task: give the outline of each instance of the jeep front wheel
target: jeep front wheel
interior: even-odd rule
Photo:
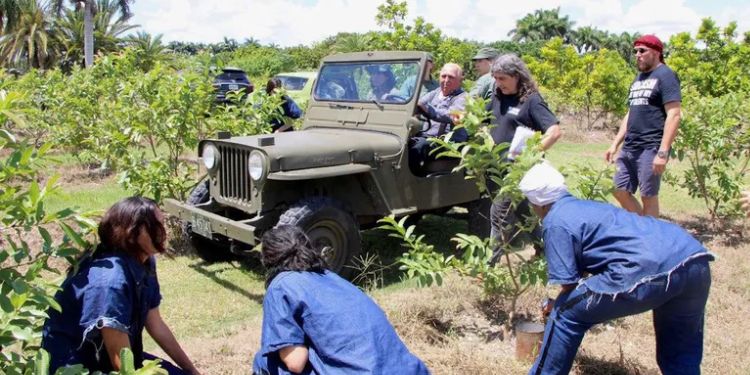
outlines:
[[[300,200],[281,215],[277,225],[295,225],[303,229],[310,239],[313,246],[321,252],[331,270],[346,278],[354,277],[356,270],[351,267],[352,260],[361,252],[361,238],[358,226],[353,216],[343,208],[340,203],[330,198],[322,197],[317,197]]]

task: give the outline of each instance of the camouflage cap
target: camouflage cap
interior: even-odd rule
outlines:
[[[494,59],[499,56],[499,52],[495,49],[490,47],[482,47],[478,52],[472,59],[473,60],[486,59]]]
[[[426,60],[430,62],[434,62],[434,58],[433,54],[428,52],[427,55],[427,56]]]

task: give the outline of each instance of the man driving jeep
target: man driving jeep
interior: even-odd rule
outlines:
[[[427,119],[424,124],[422,130],[410,139],[409,154],[409,162],[410,168],[415,175],[423,176],[427,174],[423,168],[424,164],[435,159],[435,155],[429,154],[434,148],[428,138],[439,137],[451,131],[454,124],[454,117],[453,113],[464,110],[467,93],[461,88],[463,77],[462,67],[454,63],[446,63],[440,71],[439,84],[439,90],[434,90],[419,99],[418,111]],[[450,141],[463,142],[469,137],[464,128],[458,128],[451,137]]]

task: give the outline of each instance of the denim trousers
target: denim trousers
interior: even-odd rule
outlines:
[[[557,298],[546,326],[542,347],[529,374],[568,374],[585,333],[593,325],[617,318],[653,310],[653,322],[656,340],[656,358],[662,374],[669,375],[676,374],[685,375],[700,374],[703,346],[704,313],[711,282],[710,270],[707,259],[699,258],[690,261],[671,272],[639,285],[629,292],[614,295],[593,293],[583,285]]]

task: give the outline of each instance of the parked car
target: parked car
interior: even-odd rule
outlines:
[[[454,172],[458,159],[439,159],[424,167],[432,172],[424,177],[413,173],[409,167],[408,139],[423,127],[423,121],[417,115],[418,90],[409,96],[392,94],[373,99],[369,72],[386,67],[393,72],[397,85],[412,79],[421,83],[428,55],[423,52],[392,51],[338,54],[324,58],[300,131],[249,136],[208,139],[200,141],[198,152],[208,176],[191,194],[185,203],[170,198],[165,203],[166,211],[186,221],[186,230],[199,254],[207,259],[220,258],[230,252],[241,253],[258,243],[263,232],[279,224],[299,225],[308,233],[313,244],[323,253],[332,269],[348,277],[355,271],[348,266],[361,250],[360,229],[375,227],[379,219],[388,215],[402,216],[444,211],[461,204],[469,209],[469,229],[476,233],[485,235],[489,227],[485,214],[478,213],[487,209],[474,181],[465,179],[464,171]]]
[[[309,100],[312,90],[314,82],[317,76],[317,72],[288,72],[278,74],[274,77],[281,80],[282,86],[290,97],[295,101],[300,108],[305,109]]]
[[[232,67],[224,67],[221,72],[215,77],[213,85],[216,93],[216,102],[221,103],[227,103],[227,93],[231,91],[240,91],[250,95],[254,90],[254,86],[243,69]]]

